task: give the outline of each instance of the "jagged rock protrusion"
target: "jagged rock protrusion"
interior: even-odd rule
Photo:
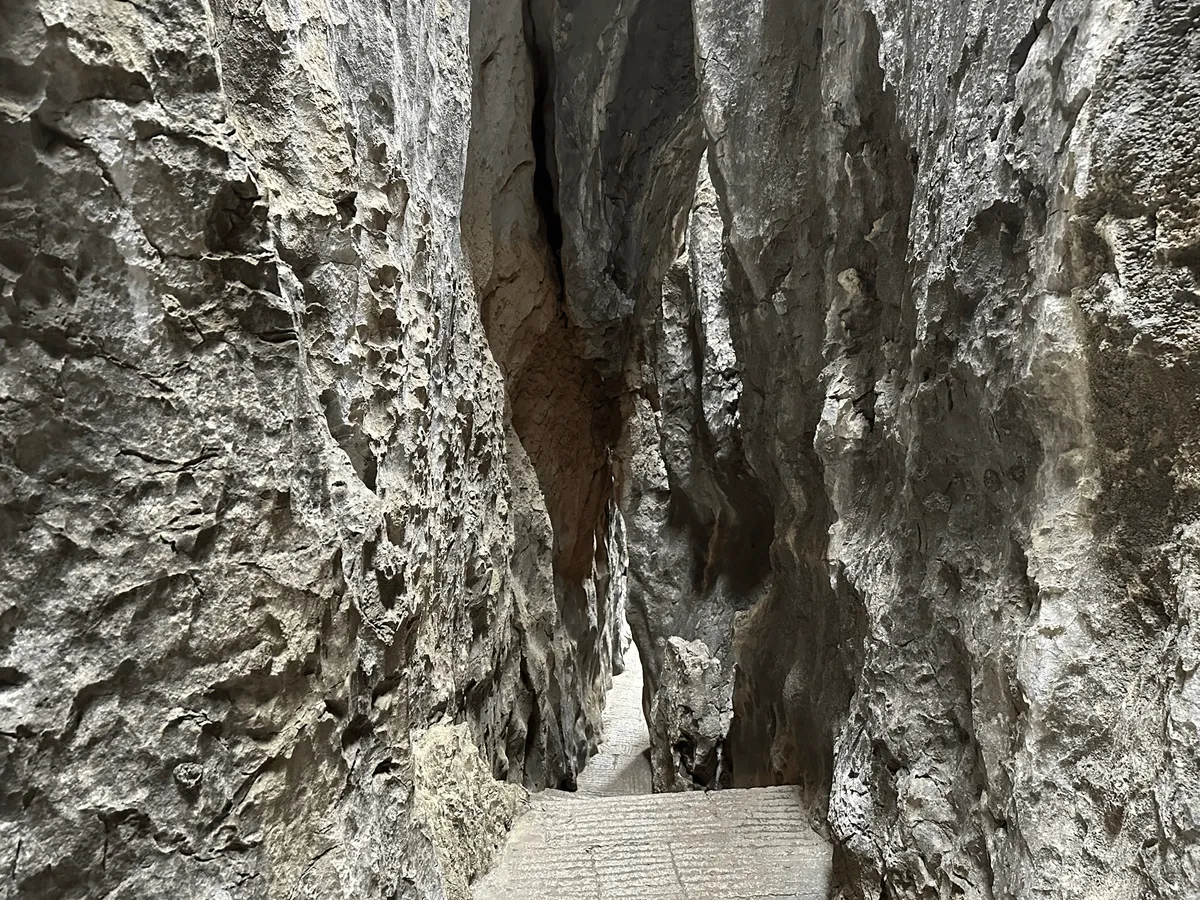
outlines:
[[[650,715],[652,742],[651,758],[654,788],[658,792],[728,788],[732,782],[728,745],[728,734],[733,714],[733,673],[724,669],[702,641],[687,641],[672,636],[666,643],[658,690],[654,694]]]
[[[437,859],[446,900],[471,900],[470,882],[488,870],[509,829],[528,800],[528,795],[521,787],[492,779],[491,767],[481,758],[468,726],[436,724],[414,741],[413,752],[415,822],[428,832]]]

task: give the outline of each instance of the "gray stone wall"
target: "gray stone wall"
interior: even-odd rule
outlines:
[[[630,614],[654,693],[669,638],[702,639],[737,672],[729,744],[736,783],[801,782],[839,845],[842,889],[852,897],[1179,897],[1200,891],[1193,813],[1200,793],[1195,694],[1197,355],[1200,24],[1186,2],[825,3],[699,0],[691,4],[553,4],[556,119],[551,135],[563,209],[563,265],[576,318],[595,323],[592,352],[625,370],[620,480],[630,542]],[[652,33],[660,54],[638,50]]]
[[[595,473],[590,518],[557,523],[549,467],[505,390],[506,345],[493,356],[481,307],[485,257],[502,253],[491,230],[464,251],[463,212],[502,203],[500,184],[530,182],[502,142],[531,140],[519,79],[500,110],[479,104],[487,79],[482,41],[509,41],[525,67],[520,6],[370,2],[15,2],[0,9],[0,848],[5,897],[435,897],[470,874],[482,854],[444,853],[447,833],[488,833],[489,823],[436,820],[452,803],[418,803],[425,767],[414,770],[413,749],[432,723],[463,722],[484,758],[482,771],[467,759],[451,771],[539,786],[570,780],[596,739],[623,560],[592,550],[616,532],[606,509],[606,473]],[[463,784],[458,813],[505,818],[511,807],[477,800],[495,790]],[[519,407],[526,420],[545,413],[545,396]],[[476,139],[492,147],[490,169],[471,150]]]

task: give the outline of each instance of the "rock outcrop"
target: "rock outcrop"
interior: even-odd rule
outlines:
[[[772,592],[740,626],[733,752],[737,777],[800,777],[830,786],[829,825],[845,850],[845,889],[850,896],[1177,897],[1198,890],[1197,838],[1186,823],[1200,789],[1190,656],[1194,651],[1195,407],[1197,195],[1196,121],[1182,111],[1200,102],[1194,17],[1180,4],[810,5],[750,3],[696,4],[697,56],[704,60],[703,109],[738,290],[743,432],[749,459],[776,501]]]
[[[659,685],[654,695],[650,716],[652,743],[651,761],[655,792],[669,792],[730,787],[732,777],[727,741],[733,713],[732,692],[732,673],[726,671],[702,641],[686,641],[672,636],[666,643]]]
[[[467,725],[450,726],[439,724],[427,730],[414,742],[415,818],[431,834],[446,900],[471,900],[470,882],[489,869],[502,842],[528,799],[523,788],[493,779],[491,769],[482,762]]]

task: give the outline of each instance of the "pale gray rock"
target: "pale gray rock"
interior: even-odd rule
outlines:
[[[589,337],[587,351],[623,368],[627,388],[618,477],[630,544],[630,615],[652,693],[659,688],[666,637],[700,638],[737,667],[730,744],[735,783],[799,783],[840,844],[841,889],[852,896],[1176,897],[1200,891],[1192,813],[1200,788],[1192,682],[1195,507],[1197,220],[1197,19],[1187,3],[1094,2],[927,4],[698,0],[689,5],[548,3],[554,115],[550,118],[569,308]],[[707,374],[724,337],[695,299],[716,295],[696,264],[718,258],[733,365],[717,361],[737,410],[720,428],[723,390]],[[721,254],[701,250],[688,231],[697,197],[692,164],[705,146],[721,224]],[[734,519],[713,499],[753,497],[762,556],[713,540]],[[614,87],[639,64],[642,83],[663,93],[644,128],[636,92]],[[737,453],[738,489],[721,487],[707,431]],[[665,53],[653,61],[632,51],[655,15]],[[691,31],[695,63],[665,81],[683,31]],[[718,598],[707,575],[744,572],[749,583]],[[628,159],[656,160],[653,190]]]
[[[0,7],[0,863],[15,897],[212,897],[445,896],[447,872],[479,869],[505,815],[484,813],[463,867],[448,863],[418,810],[414,747],[452,724],[462,780],[478,778],[462,728],[497,780],[566,788],[600,738],[602,696],[621,651],[621,608],[646,666],[646,710],[663,690],[670,637],[703,642],[734,686],[727,752],[734,785],[794,784],[837,847],[837,889],[847,898],[1175,899],[1200,894],[1200,460],[1200,155],[1200,22],[1185,0],[911,0],[529,0],[263,0],[14,0]]]
[[[450,772],[478,773],[474,753],[497,779],[538,787],[569,782],[597,740],[603,691],[608,684],[623,562],[602,449],[563,446],[588,472],[587,517],[564,514],[576,470],[552,486],[554,458],[541,452],[535,422],[558,415],[558,398],[534,389],[511,401],[504,378],[518,352],[490,331],[484,286],[508,238],[488,227],[468,244],[462,229],[470,211],[529,196],[529,81],[520,5],[320,0],[295,3],[19,0],[0,7],[0,856],[6,896],[28,898],[137,897],[443,897],[446,876],[478,867],[448,867],[436,828],[418,814],[423,780],[412,759],[434,722],[458,723],[454,741],[435,742]],[[462,787],[462,822],[476,816],[489,842],[503,825],[488,791]],[[476,139],[496,149],[490,169],[471,148]]]
[[[733,714],[732,672],[726,671],[702,641],[686,641],[673,636],[667,641],[658,689],[654,695],[650,717],[652,740],[651,764],[655,792],[668,792],[728,787],[732,783],[727,738]]]
[[[755,773],[831,787],[827,821],[843,849],[843,890],[852,897],[1180,897],[1200,891],[1196,832],[1185,825],[1200,789],[1188,656],[1192,645],[1195,411],[1197,175],[1195,103],[1200,102],[1194,13],[1175,3],[796,4],[771,2],[695,3],[705,123],[740,295],[741,422],[748,457],[776,500],[772,593],[739,627],[732,750],[737,777]]]
[[[470,883],[489,868],[507,832],[529,799],[522,787],[494,780],[489,766],[485,765],[466,725],[437,724],[426,731],[413,745],[415,804],[415,821],[428,830],[435,850],[446,900],[471,900]]]
[[[739,424],[740,370],[731,335],[729,279],[723,264],[723,226],[705,158],[701,158],[681,252],[662,283],[660,302],[644,323],[638,350],[646,357],[629,376],[639,388],[621,449],[626,466],[621,505],[630,535],[630,620],[648,663],[649,693],[657,691],[670,635],[702,640],[728,668],[731,663],[735,614],[749,608],[764,595],[770,575],[768,553],[772,531],[770,504],[744,458]]]

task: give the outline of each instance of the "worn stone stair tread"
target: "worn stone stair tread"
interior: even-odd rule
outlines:
[[[636,652],[629,652],[625,672],[615,678],[606,702],[603,742],[578,779],[578,792],[547,790],[532,796],[529,811],[518,820],[493,870],[474,887],[475,900],[711,900],[827,899],[831,874],[831,847],[807,825],[808,813],[798,788],[785,786],[705,792],[651,794],[649,736],[641,706],[643,672]]]
[[[534,795],[529,812],[519,819],[494,869],[475,886],[475,900],[498,900],[502,898],[616,900],[706,900],[710,898],[799,898],[824,900],[829,894],[831,848],[805,824],[807,812],[797,788],[772,787],[721,791],[633,796],[580,796],[558,792]]]
[[[576,780],[579,795],[649,795],[653,789],[649,756],[650,738],[642,708],[643,673],[640,659],[635,651],[626,652],[624,673],[614,677],[611,690],[607,694],[603,719],[603,741]]]

